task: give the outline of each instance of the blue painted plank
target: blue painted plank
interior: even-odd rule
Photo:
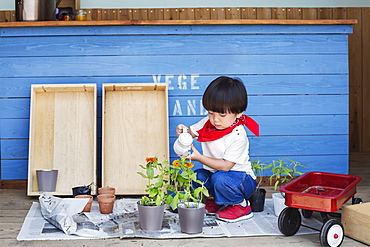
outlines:
[[[174,26],[169,26],[89,26],[85,27],[81,26],[77,27],[34,27],[0,28],[0,36],[4,37],[13,36],[53,36],[100,35],[168,35],[188,35],[211,34],[246,34],[244,35],[253,34],[347,34],[352,33],[352,25],[188,25]]]
[[[192,54],[209,55],[240,54],[259,55],[274,54],[278,55],[283,54],[347,54],[348,50],[347,43],[348,45],[347,35],[330,35],[293,35],[210,35],[193,35],[189,36],[177,35],[115,36],[70,36],[58,37],[54,36],[42,37],[22,37],[6,38],[2,39],[2,57],[24,56],[40,56],[47,57],[62,56],[66,57],[71,56],[71,59],[79,59],[75,56],[124,55],[135,55],[139,54],[152,55],[188,55]]]
[[[260,124],[260,136],[284,136],[289,135],[293,136],[316,135],[338,135],[349,134],[348,127],[348,115],[315,115],[311,116],[251,116]],[[170,137],[176,137],[176,126],[179,124],[184,124],[188,127],[201,119],[201,117],[189,117],[169,117],[169,133]],[[253,134],[248,131],[249,135],[253,136]]]
[[[309,75],[305,74],[301,75],[245,75],[241,74],[230,76],[240,78],[244,83],[247,89],[248,95],[263,95],[280,94],[284,95],[301,94],[348,94],[348,75],[326,75]],[[199,74],[190,74],[177,75],[172,74],[168,75],[153,75],[153,82],[165,82],[169,83],[169,96],[186,95],[202,95],[209,83],[214,79],[218,77],[218,75],[210,76]]]
[[[348,114],[348,95],[291,95],[287,96],[270,95],[266,96],[249,96],[248,101],[248,107],[245,114],[254,115],[284,115],[323,114],[340,114],[338,115]],[[201,96],[183,96],[179,97],[169,97],[169,116],[201,116],[205,114],[204,110],[201,103]]]
[[[30,97],[30,93],[31,84],[52,84],[97,83],[98,96],[101,96],[101,83],[168,83],[169,96],[186,95],[197,95],[201,96],[208,85],[213,79],[217,78],[220,74],[209,75],[197,74],[152,74],[154,75],[140,76],[102,77],[89,77],[85,76],[77,77],[47,77],[25,78],[2,78],[0,82],[0,97]],[[249,95],[260,95],[281,94],[285,95],[298,94],[348,94],[349,87],[348,84],[348,74],[344,75],[334,75],[332,74],[326,75],[251,75],[235,74],[234,76],[240,78],[245,84]]]
[[[248,92],[248,95],[262,95],[281,94],[285,95],[298,94],[348,94],[348,75],[332,75],[334,74],[309,75],[305,74],[301,75],[255,75],[235,74],[229,76],[240,78],[244,83]],[[173,74],[160,75],[152,75],[153,82],[157,82],[168,83],[169,96],[196,95],[201,96],[210,82],[220,75],[216,74],[212,76],[200,74],[183,74],[179,75]],[[220,74],[222,75],[229,75],[227,74]]]
[[[28,177],[28,161],[26,160],[1,160],[1,179],[5,180],[12,179],[27,179]]]
[[[299,162],[303,165],[308,168],[300,168],[299,171],[304,172],[316,171],[323,172],[333,172],[343,174],[348,174],[349,170],[349,155],[327,155],[317,156],[313,155],[311,156],[275,156],[271,157],[251,156],[250,160],[258,159],[262,161],[270,162],[274,160],[278,160],[280,158],[287,158]],[[265,176],[269,176],[272,174],[271,171],[267,171]]]
[[[276,156],[301,155],[325,155],[348,154],[348,135],[332,135],[328,136],[282,136],[260,137],[250,137],[250,152],[255,154],[262,155]]]
[[[250,97],[249,100],[250,107],[247,108],[247,113],[254,115],[270,115],[273,113],[272,115],[313,114],[339,114],[337,115],[349,114],[348,105],[348,95],[288,95],[284,97],[277,96],[261,97]]]
[[[0,97],[0,119],[11,118],[29,118],[30,114],[30,98],[19,98],[1,99]]]
[[[0,124],[2,128],[0,130],[0,138],[4,139],[9,138],[28,138],[29,136],[29,119],[0,119]]]
[[[15,139],[13,140],[0,140],[1,144],[1,159],[5,160],[12,159],[27,159],[28,157],[28,146],[29,142],[28,139]]]
[[[295,115],[295,117],[302,115],[348,115],[348,95],[301,95],[283,96],[269,95],[267,96],[249,96],[248,106],[246,114],[253,116],[284,116]],[[18,123],[16,123],[16,119],[28,119],[30,115],[29,109],[30,105],[30,99],[24,98],[20,99],[0,99],[1,113],[1,118],[4,121],[13,121],[14,123],[8,127],[12,128],[8,130],[4,127],[2,131],[3,136],[8,136],[9,130],[11,133],[15,132],[14,127],[17,125],[18,131],[25,128]],[[201,117],[207,114],[201,103],[201,96],[179,96],[177,97],[169,97],[168,103],[169,117],[195,116]],[[101,116],[101,98],[99,98],[98,116]]]
[[[255,74],[348,74],[348,55],[297,55],[295,56],[287,55],[205,55],[201,56],[197,55],[191,55],[181,56],[181,60],[176,56],[142,56],[99,56],[95,57],[87,56],[80,57],[74,60],[68,57],[51,57],[46,59],[42,57],[29,57],[21,59],[16,57],[8,58],[3,58],[0,62],[0,74],[4,77],[37,77],[60,76],[111,76],[134,75],[173,74]]]

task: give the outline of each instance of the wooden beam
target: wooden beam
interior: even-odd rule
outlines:
[[[353,152],[356,151],[362,151],[363,137],[362,132],[363,134],[363,115],[363,98],[362,91],[364,90],[362,86],[363,81],[363,77],[362,70],[363,72],[362,58],[363,54],[362,49],[362,12],[361,8],[348,8],[347,11],[348,15],[346,16],[350,19],[357,19],[358,23],[353,26],[353,34],[350,34],[348,38],[349,46],[349,115],[349,150]]]
[[[0,180],[0,189],[27,189],[27,180],[25,179],[22,179],[18,180]]]

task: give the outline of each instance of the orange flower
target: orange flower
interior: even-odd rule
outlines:
[[[186,161],[185,163],[185,167],[189,169],[193,167],[195,165],[189,161]]]
[[[147,157],[146,160],[147,163],[153,163],[157,161],[157,158],[155,157]]]
[[[173,164],[174,167],[178,167],[181,166],[181,162],[178,160],[174,160],[172,164]]]

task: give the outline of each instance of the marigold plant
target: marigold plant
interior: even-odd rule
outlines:
[[[170,180],[171,185],[168,189],[172,196],[167,197],[167,205],[170,205],[173,210],[177,208],[179,202],[185,203],[185,206],[190,207],[187,202],[195,202],[200,203],[204,196],[208,197],[209,193],[205,186],[203,182],[197,179],[196,174],[192,169],[195,165],[189,161],[185,160],[185,157],[181,157],[180,161],[175,159],[170,167]],[[197,184],[197,186],[194,185]]]
[[[141,200],[141,205],[144,206],[154,206],[154,205],[158,206],[163,205],[166,201],[167,195],[164,190],[169,186],[169,170],[168,161],[164,161],[163,163],[158,163],[158,157],[149,157],[145,158],[146,164],[145,166],[141,165],[139,166],[145,170],[145,174],[141,172],[136,172],[148,181],[146,187],[148,188],[144,191],[148,192],[148,196],[143,196]]]

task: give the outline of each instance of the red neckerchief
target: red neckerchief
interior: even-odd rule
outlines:
[[[256,122],[251,118],[243,114],[240,118],[236,119],[236,120],[229,128],[222,130],[218,130],[211,124],[209,119],[204,125],[203,128],[198,131],[197,131],[199,135],[197,139],[200,142],[206,142],[213,141],[219,139],[228,134],[231,133],[234,128],[242,124],[244,124],[251,132],[257,136],[259,136],[259,126],[257,122]]]

